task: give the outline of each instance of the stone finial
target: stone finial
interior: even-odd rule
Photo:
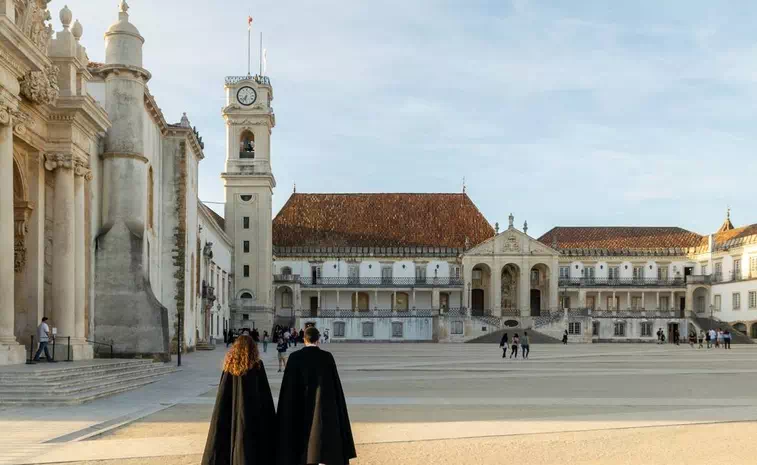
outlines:
[[[126,0],[122,0],[119,7],[119,10],[121,13],[128,14],[129,6]]]
[[[81,24],[78,20],[76,20],[71,30],[75,40],[79,41],[81,38],[83,34],[83,28]]]
[[[466,180],[464,176],[463,178],[462,183],[462,193],[465,194],[467,190],[466,184]]]
[[[552,247],[553,249],[557,249],[557,235],[555,234],[553,234],[552,239]]]
[[[727,219],[730,220],[731,214],[731,209],[729,205],[727,208]]]
[[[509,222],[509,226],[508,227],[509,229],[513,229],[514,227],[514,216],[511,212],[508,218]]]
[[[525,221],[523,226],[523,230],[524,234],[527,234],[528,229],[528,225],[527,221]]]
[[[187,128],[191,127],[190,122],[189,120],[186,112],[184,112],[180,121],[180,126],[183,127]]]
[[[60,19],[63,27],[64,29],[68,29],[71,24],[72,18],[72,13],[70,9],[69,9],[66,4],[61,10],[59,14]]]
[[[495,234],[499,234],[499,223],[497,222],[495,222]]]
[[[297,182],[293,183],[293,193],[296,194],[296,183]]]

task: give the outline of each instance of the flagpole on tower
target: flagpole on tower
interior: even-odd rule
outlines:
[[[259,71],[260,69],[259,75],[263,77],[263,34],[261,30],[260,34],[259,61]]]
[[[248,71],[247,75],[250,76],[251,74],[251,31],[253,20],[251,16],[248,16]]]

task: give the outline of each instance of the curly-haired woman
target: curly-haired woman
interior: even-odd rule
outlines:
[[[237,339],[225,358],[221,379],[202,461],[203,465],[229,464],[234,465],[269,465],[275,463],[275,447],[276,441],[274,403],[263,363],[260,358],[257,346],[250,335],[242,335]]]

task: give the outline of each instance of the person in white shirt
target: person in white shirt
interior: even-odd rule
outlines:
[[[54,361],[50,355],[48,350],[48,346],[50,331],[48,324],[46,323],[48,319],[47,317],[43,317],[40,324],[37,329],[37,336],[39,343],[39,347],[34,356],[33,361],[37,362],[40,360],[40,356],[43,350],[47,361],[54,363]]]

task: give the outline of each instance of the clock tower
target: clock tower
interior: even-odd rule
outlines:
[[[236,304],[232,309],[232,328],[253,327],[270,329],[273,323],[274,308],[272,293],[272,196],[275,180],[271,169],[270,146],[270,135],[275,123],[275,116],[271,104],[273,93],[268,76],[227,77],[225,83],[226,103],[222,113],[226,123],[226,156],[225,171],[222,175],[225,188],[225,229],[233,244],[233,295]]]

